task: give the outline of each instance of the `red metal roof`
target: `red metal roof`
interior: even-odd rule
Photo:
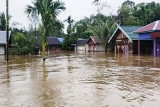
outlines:
[[[160,20],[156,21],[141,28],[133,32],[138,33],[142,33],[155,31],[160,30]]]
[[[159,30],[160,30],[160,20],[159,22],[156,29]]]

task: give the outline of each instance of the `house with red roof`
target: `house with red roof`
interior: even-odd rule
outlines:
[[[143,53],[147,53],[147,52],[151,53],[155,56],[159,56],[160,54],[160,20],[156,21],[141,28],[133,32],[138,34],[138,53],[139,55]]]

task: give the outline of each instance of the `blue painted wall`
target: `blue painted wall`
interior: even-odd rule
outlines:
[[[152,40],[152,38],[151,38],[149,33],[147,34],[139,34],[139,40],[144,40],[151,39]]]

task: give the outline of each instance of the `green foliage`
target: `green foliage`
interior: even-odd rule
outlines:
[[[27,40],[29,44],[28,43],[29,49],[29,53],[33,54],[37,54],[38,53],[38,49],[41,49],[41,44],[37,43],[40,41],[36,39],[38,38],[36,36],[40,34],[38,33],[40,32],[36,31],[36,28],[35,30],[31,24],[28,32],[27,31],[26,38]]]
[[[95,15],[91,15],[90,18],[85,17],[85,18],[77,22],[76,23],[74,27],[76,32],[75,32],[77,36],[77,38],[82,38],[86,39],[89,38],[89,37],[94,35],[93,27],[98,25],[98,23],[102,21],[105,22],[109,17],[106,16],[102,14],[96,14],[98,15],[93,16]]]
[[[73,30],[73,25],[74,21],[71,17],[70,15],[65,21],[68,23],[67,32],[70,37],[71,33],[75,30]]]
[[[59,0],[56,1],[52,0],[35,0],[31,3],[33,3],[33,6],[29,5],[28,5],[26,9],[26,13],[32,17],[36,17],[41,16],[41,23],[42,21],[41,32],[42,45],[43,55],[43,61],[45,61],[45,52],[47,44],[47,36],[49,36],[49,32],[54,29],[55,29],[55,25],[56,27],[58,22],[57,20],[57,16],[64,10],[65,10],[64,3],[59,1]]]
[[[4,31],[5,29],[6,31],[6,22],[5,15],[6,14],[2,13],[0,15],[0,30]]]
[[[117,27],[116,22],[115,24],[114,20],[110,19],[109,18],[106,22],[100,21],[98,25],[97,25],[93,28],[95,33],[95,37],[96,35],[100,40],[101,43],[104,47],[106,52],[108,48],[108,42],[109,38],[110,38]]]
[[[21,33],[15,33],[17,34],[13,35],[14,39],[14,44],[13,42],[15,49],[16,47],[16,49],[18,53],[18,54],[23,55],[27,54],[28,52],[29,54],[29,49],[28,44],[29,44],[26,37]]]
[[[136,5],[135,4],[133,1],[126,0],[128,1],[125,1],[119,9],[118,12],[118,20],[122,21],[121,22],[121,25],[138,25],[142,26],[148,24],[152,22],[160,19],[160,13],[159,8],[160,10],[160,4],[158,3],[153,2],[149,3],[140,3]]]
[[[64,41],[62,46],[63,48],[69,50],[74,48],[71,46],[71,44],[75,43],[74,40],[75,42],[74,38],[75,38],[73,35],[74,29],[73,25],[74,21],[71,17],[70,15],[69,17],[64,21],[68,23],[67,32],[67,37],[64,38]]]
[[[66,35],[62,44],[62,48],[66,50],[73,50],[74,48],[74,43],[75,45],[77,41],[77,37],[75,35],[71,35],[70,38],[70,40],[66,38],[68,38]]]

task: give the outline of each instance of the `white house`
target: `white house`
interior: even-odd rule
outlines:
[[[6,42],[7,44],[6,37],[6,31],[0,31],[0,55],[1,55],[5,54]],[[9,31],[9,39],[10,37],[11,31]]]

